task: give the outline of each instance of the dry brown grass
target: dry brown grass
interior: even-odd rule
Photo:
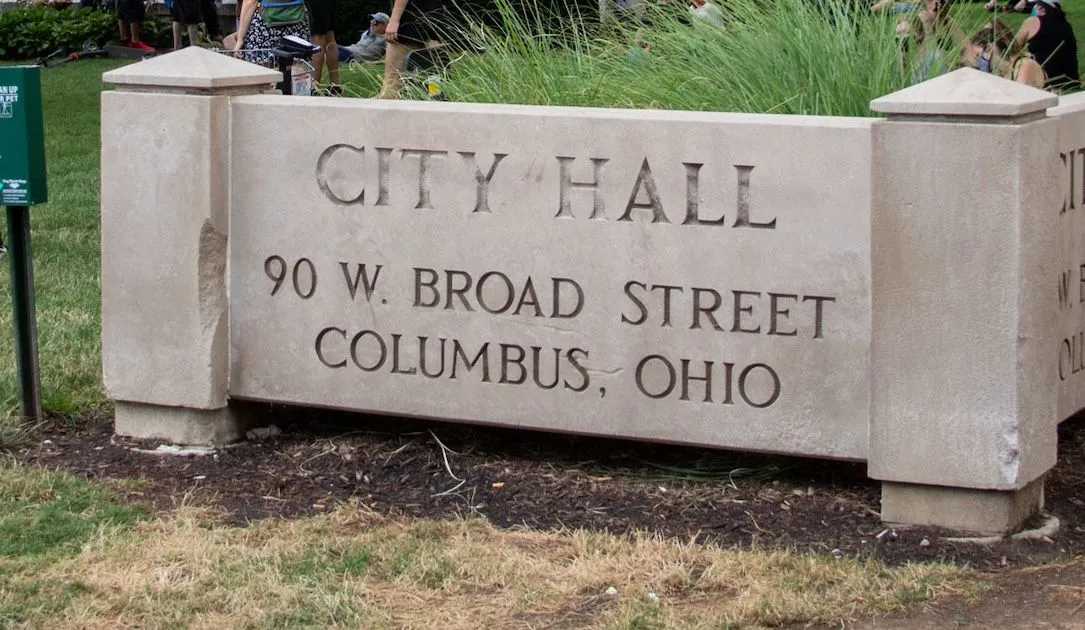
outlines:
[[[217,524],[209,514],[188,508],[142,524],[122,536],[104,532],[87,543],[78,555],[56,561],[35,574],[21,576],[13,583],[78,584],[63,609],[33,612],[24,620],[31,626],[66,628],[298,628],[750,628],[813,620],[833,622],[868,612],[891,610],[931,596],[966,576],[960,570],[934,564],[890,569],[878,564],[774,552],[741,552],[667,541],[644,535],[625,537],[578,531],[557,533],[499,530],[480,520],[448,522],[389,520],[347,504],[325,516],[291,521],[269,520],[241,529]],[[619,591],[616,597],[604,594],[611,585]]]

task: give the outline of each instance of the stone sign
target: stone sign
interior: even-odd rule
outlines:
[[[439,109],[370,103],[335,108],[322,101],[291,103],[271,97],[238,103],[234,140],[245,152],[231,170],[231,396],[390,413],[843,458],[864,458],[867,439],[869,320],[869,121],[844,119],[815,126],[800,118],[622,111],[570,112],[557,109],[452,105]],[[282,127],[263,123],[269,112]],[[830,146],[837,159],[822,159]]]
[[[862,461],[881,484],[883,520],[981,532],[1008,532],[1022,527],[1043,508],[1043,477],[1057,459],[1057,423],[1085,406],[1085,104],[969,69],[958,70],[872,101],[877,119],[318,99],[263,94],[278,75],[271,71],[195,47],[106,73],[118,89],[102,95],[102,371],[118,434],[186,443],[220,443],[241,438],[249,421],[238,399]]]
[[[1055,283],[1062,327],[1062,334],[1058,352],[1059,404],[1059,419],[1065,419],[1085,407],[1085,94],[1063,98],[1061,106],[1051,111],[1059,120],[1059,157],[1062,170],[1060,204],[1049,211],[1058,214],[1058,273]]]

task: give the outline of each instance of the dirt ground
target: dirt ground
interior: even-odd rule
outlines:
[[[1004,572],[992,577],[993,587],[973,602],[962,594],[938,600],[922,609],[880,618],[860,620],[844,627],[854,630],[940,630],[952,628],[976,628],[999,630],[1085,630],[1085,565],[1079,561],[1073,564],[1040,566]],[[838,630],[842,626],[830,626]],[[802,626],[813,629],[817,626]]]
[[[995,585],[977,604],[962,596],[940,600],[931,610],[860,623],[859,628],[918,628],[922,627],[1085,628],[1085,566],[1079,558],[1085,554],[1085,419],[1068,420],[1060,429],[1059,462],[1046,481],[1046,511],[1060,520],[1059,532],[1047,539],[1006,541],[985,545],[950,540],[953,535],[931,528],[888,529],[879,521],[879,486],[865,477],[865,465],[778,457],[742,455],[701,449],[303,410],[280,406],[253,405],[247,410],[282,433],[251,439],[207,455],[184,457],[146,454],[159,445],[114,437],[110,419],[46,424],[15,456],[24,463],[63,469],[95,479],[140,479],[141,483],[124,485],[133,498],[166,510],[183,503],[218,507],[236,524],[271,516],[289,517],[325,511],[338,502],[353,497],[382,514],[442,518],[481,514],[498,526],[524,525],[536,528],[588,528],[618,533],[639,529],[677,538],[746,548],[756,546],[880,558],[889,564],[936,560],[967,564],[990,575]],[[1032,625],[1038,605],[1043,607],[1044,625]]]

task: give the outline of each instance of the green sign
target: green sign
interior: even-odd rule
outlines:
[[[40,80],[40,68],[36,66],[0,66],[0,205],[11,206],[24,206],[43,203],[47,200],[44,137]]]

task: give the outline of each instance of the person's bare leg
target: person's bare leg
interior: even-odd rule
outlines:
[[[323,48],[329,75],[329,80],[332,85],[339,85],[340,81],[339,66],[338,48],[333,30],[325,34],[326,40]]]
[[[130,42],[129,22],[118,20],[118,27],[120,39],[122,44],[125,42]]]
[[[314,68],[314,76],[313,80],[315,84],[320,84],[322,80],[323,70],[325,62],[324,42],[326,41],[326,34],[312,34],[311,42],[321,50],[313,54],[312,60],[312,64]]]
[[[173,46],[173,50],[180,50],[183,46],[181,24],[176,21],[172,21]]]
[[[385,72],[382,87],[376,98],[385,99],[397,99],[401,85],[401,75],[409,48],[401,43],[387,42],[385,56]]]
[[[196,24],[187,25],[187,29],[189,40],[189,46],[198,46],[198,28]]]
[[[130,23],[131,41],[134,43],[142,40],[140,38],[141,36],[140,23],[135,22]]]

